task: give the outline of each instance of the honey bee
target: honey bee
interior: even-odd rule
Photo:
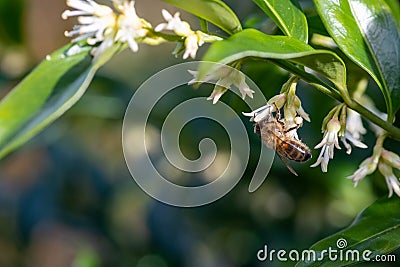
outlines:
[[[305,144],[290,132],[298,129],[301,125],[287,129],[286,129],[284,121],[280,119],[280,113],[279,109],[275,105],[276,111],[276,118],[270,113],[263,118],[259,121],[255,123],[254,131],[259,135],[263,143],[268,147],[275,150],[278,155],[287,168],[295,175],[298,176],[292,167],[288,163],[287,159],[292,160],[298,162],[305,162],[312,157],[311,152],[307,145]]]

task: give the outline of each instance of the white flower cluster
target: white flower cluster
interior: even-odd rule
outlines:
[[[368,148],[365,144],[360,141],[362,135],[366,133],[366,131],[362,123],[361,116],[356,112],[349,109],[344,105],[339,105],[334,108],[327,116],[324,121],[328,122],[323,124],[323,131],[324,135],[322,141],[314,147],[317,149],[321,147],[321,151],[317,160],[311,167],[315,167],[321,165],[322,172],[327,172],[328,164],[330,159],[333,159],[334,155],[334,149],[341,149],[339,142],[339,136],[346,149],[346,153],[350,154],[352,150],[351,145],[346,141],[350,141],[355,146],[361,148]]]
[[[190,85],[195,84],[213,81],[216,81],[214,89],[208,100],[212,100],[215,105],[222,95],[233,85],[238,88],[241,94],[243,99],[247,96],[253,98],[254,91],[250,89],[245,80],[246,78],[244,74],[238,70],[232,67],[225,65],[221,65],[216,68],[212,71],[206,74],[203,80],[198,80],[198,71],[189,71],[194,77],[188,84]]]
[[[201,31],[193,31],[191,28],[189,23],[181,20],[180,17],[180,13],[178,12],[173,16],[166,10],[162,9],[162,14],[167,23],[162,23],[155,27],[154,31],[159,32],[165,30],[169,30],[180,36],[184,39],[184,45],[186,49],[183,55],[183,59],[190,57],[194,59],[196,55],[198,48],[203,45],[205,41],[210,41],[223,40],[216,36],[211,36],[206,34]]]
[[[137,39],[146,37],[148,31],[147,27],[151,25],[144,20],[138,17],[134,5],[134,1],[121,1],[115,0],[113,1],[115,9],[120,13],[115,13],[109,6],[101,5],[92,0],[67,0],[67,5],[76,10],[65,10],[62,15],[63,20],[74,16],[78,16],[78,22],[81,24],[75,26],[73,30],[65,33],[66,37],[79,36],[72,40],[75,42],[87,38],[88,45],[94,45],[101,42],[100,46],[92,52],[96,55],[110,47],[115,42],[127,42],[131,50],[134,52],[138,51]]]
[[[283,108],[284,110],[284,118],[281,119],[285,128],[284,130],[287,131],[286,136],[294,138],[299,140],[297,129],[303,125],[303,119],[310,122],[309,115],[305,111],[302,106],[301,102],[299,98],[295,93],[297,82],[295,81],[290,84],[290,88],[281,93],[270,98],[266,105],[255,110],[249,113],[242,113],[243,115],[251,117],[250,121],[258,122],[263,120],[268,117],[274,112],[276,112]]]
[[[373,173],[378,168],[380,172],[385,178],[389,191],[389,197],[392,197],[394,191],[400,197],[400,182],[398,178],[394,175],[393,169],[400,170],[400,158],[397,154],[387,150],[383,148],[383,142],[385,138],[385,135],[381,135],[383,136],[378,137],[376,144],[374,148],[372,156],[365,159],[360,165],[353,175],[349,176],[348,178],[353,180],[355,187],[363,179],[368,175]]]
[[[192,31],[190,27],[189,23],[181,20],[178,12],[173,16],[165,10],[162,10],[162,15],[167,22],[159,25],[153,28],[151,24],[144,19],[138,16],[135,7],[135,2],[128,0],[112,0],[116,12],[108,6],[101,5],[92,0],[67,0],[67,5],[75,10],[65,10],[62,15],[63,20],[77,15],[79,24],[74,27],[73,30],[65,32],[66,37],[78,36],[72,40],[74,42],[86,39],[89,45],[101,44],[91,52],[96,56],[100,54],[115,43],[119,42],[128,44],[133,53],[138,51],[138,41],[152,45],[156,45],[167,41],[156,33],[164,30],[170,30],[180,37],[185,49],[183,57],[185,59],[189,57],[195,58],[198,48],[205,42],[212,42],[222,39],[199,31]]]

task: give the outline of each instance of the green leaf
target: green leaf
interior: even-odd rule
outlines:
[[[400,105],[399,101],[400,73],[398,69],[400,62],[400,34],[394,18],[385,2],[382,0],[373,1],[351,0],[336,1],[332,0],[314,0],[318,12],[328,31],[339,47],[348,57],[371,75],[381,89],[385,99],[388,114],[391,116],[395,113],[392,107],[391,93],[394,99],[395,109]]]
[[[334,52],[323,50],[316,50],[305,43],[295,38],[284,36],[278,36],[268,35],[253,29],[246,29],[234,35],[225,40],[214,43],[210,46],[203,59],[205,61],[217,62],[223,64],[227,64],[250,57],[269,59],[281,59],[305,66],[323,75],[333,82],[339,89],[346,90],[346,70],[343,62]],[[200,80],[209,70],[207,64],[200,65],[199,76]]]
[[[393,110],[388,108],[388,113],[390,117],[394,115],[400,105],[400,74],[399,70],[400,62],[400,30],[389,8],[383,0],[379,1],[367,1],[353,0],[349,2],[354,16],[356,19],[359,27],[362,32],[368,47],[378,68],[381,80],[385,91],[389,91],[391,103],[393,106]]]
[[[166,2],[193,14],[217,26],[222,29],[229,34],[233,34],[242,30],[242,27],[239,20],[236,15],[223,1],[219,0],[192,0],[188,1],[176,0],[162,0]]]
[[[252,0],[257,4],[275,23],[282,31],[285,35],[296,38],[304,42],[308,43],[308,29],[306,17],[302,11],[298,1],[294,0]]]
[[[385,1],[389,7],[394,17],[398,24],[400,24],[400,5],[398,0],[385,0]]]
[[[50,55],[41,63],[0,102],[0,158],[4,156],[16,148],[24,143],[60,116],[80,99],[88,86],[95,72],[112,54],[110,51],[115,49],[106,50],[104,54],[93,61],[90,55],[90,47],[81,47],[77,44],[70,44],[58,50]]]
[[[316,261],[311,261],[307,262],[303,261],[299,262],[296,266],[346,266],[356,263],[351,256],[351,252],[359,253],[360,262],[363,261],[362,257],[362,253],[368,250],[372,253],[367,257],[373,260],[378,255],[385,255],[399,248],[400,246],[400,200],[398,197],[390,198],[385,198],[377,201],[360,213],[352,224],[347,228],[337,233],[322,240],[311,246],[310,250],[316,251],[316,256],[321,257],[323,250],[335,249],[338,250],[342,247],[343,257],[343,261],[331,261],[325,252],[325,257]],[[340,255],[339,251],[336,255]],[[346,260],[346,255],[349,255]]]

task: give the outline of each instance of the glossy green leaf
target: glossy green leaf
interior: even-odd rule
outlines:
[[[268,59],[281,59],[305,66],[323,75],[333,82],[339,88],[345,90],[346,86],[346,71],[345,66],[341,59],[333,52],[324,50],[316,50],[305,43],[295,38],[284,36],[278,36],[268,35],[253,29],[247,29],[236,34],[225,40],[214,43],[210,46],[203,59],[205,61],[217,62],[223,64],[228,64],[232,62],[250,57],[254,57]],[[200,65],[199,79],[208,72],[207,65]]]
[[[391,11],[391,12],[395,18],[395,19],[399,25],[400,23],[400,4],[398,0],[385,0],[385,1],[389,7]]]
[[[388,112],[392,116],[400,106],[400,73],[399,69],[400,63],[400,30],[389,8],[383,0],[379,1],[369,1],[351,0],[350,4],[353,14],[357,21],[358,25],[362,32],[375,63],[378,67],[381,80],[385,91],[389,91],[391,104],[393,105],[393,109],[389,109]]]
[[[285,35],[296,38],[304,42],[308,43],[308,29],[306,17],[302,11],[298,1],[294,0],[252,0],[257,4],[275,23],[281,30]]]
[[[229,34],[232,34],[242,30],[242,27],[239,20],[236,15],[223,1],[219,0],[192,0],[188,1],[176,0],[163,0],[163,1],[173,5],[189,12],[217,26],[222,29]]]
[[[304,261],[299,262],[296,266],[347,266],[356,263],[355,258],[358,253],[360,262],[364,261],[363,257],[363,253],[368,254],[366,260],[370,259],[371,261],[378,255],[385,255],[399,248],[400,246],[400,199],[397,197],[389,198],[385,198],[377,201],[360,213],[352,224],[347,228],[314,244],[309,250],[315,251],[318,260]],[[321,257],[324,250],[328,250],[330,248],[338,252],[334,255],[340,256],[340,249],[342,252],[342,261],[337,260],[331,261],[325,251],[325,257]],[[367,252],[369,249],[370,253]]]
[[[90,55],[90,47],[81,47],[77,44],[72,44],[64,47],[51,54],[41,63],[0,102],[0,157],[4,156],[28,140],[60,116],[74,104],[78,101],[85,91],[97,69],[109,59],[109,50],[95,62]]]
[[[314,0],[318,12],[325,26],[340,48],[347,56],[371,75],[381,89],[385,99],[388,113],[393,115],[391,94],[394,99],[395,106],[398,107],[398,92],[400,84],[400,72],[397,70],[400,63],[400,43],[399,30],[393,16],[390,12],[388,7],[383,0],[372,1],[352,0],[335,1],[333,0]]]

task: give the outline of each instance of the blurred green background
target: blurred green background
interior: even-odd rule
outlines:
[[[350,157],[343,150],[335,152],[335,158],[330,162],[328,174],[324,174],[317,168],[308,168],[316,160],[319,151],[313,150],[313,160],[304,164],[291,164],[301,176],[294,177],[278,159],[274,163],[268,178],[257,192],[248,193],[248,185],[257,161],[260,142],[247,118],[242,118],[251,137],[252,153],[245,175],[237,186],[225,197],[207,206],[189,209],[172,207],[156,201],[148,196],[135,184],[126,167],[122,152],[121,131],[124,112],[131,97],[140,84],[156,72],[183,60],[171,56],[174,44],[164,44],[157,47],[141,45],[137,54],[126,51],[114,58],[98,73],[85,96],[61,118],[24,146],[0,161],[0,266],[75,267],[118,266],[162,267],[171,266],[217,267],[234,266],[266,266],[256,258],[257,251],[267,244],[270,249],[306,249],[319,240],[350,224],[355,215],[378,198],[387,194],[387,189],[383,178],[377,174],[368,177],[356,187],[345,177],[353,173],[364,158],[370,155],[374,140],[373,134],[368,133],[363,141],[370,147],[365,150],[355,149]],[[60,15],[66,7],[64,0],[0,0],[0,93],[2,98],[45,56],[69,41],[62,33],[73,26],[75,20],[63,21]],[[306,123],[299,133],[304,142],[313,148],[321,139],[320,125],[325,114],[334,106],[334,102],[302,82],[298,91],[304,107],[311,115],[312,123]],[[221,127],[208,120],[200,120],[186,126],[180,137],[183,152],[190,158],[198,158],[198,141],[205,136],[210,136],[224,152],[229,146],[226,134]],[[250,62],[242,70],[258,84],[267,98],[277,94],[288,77],[287,73],[265,62]],[[155,129],[159,128],[168,112],[179,102],[193,96],[208,96],[213,88],[204,86],[196,92],[189,87],[177,94],[167,95],[151,118]],[[265,31],[274,31],[273,25],[251,1],[233,1],[225,1],[237,12],[240,19]],[[161,9],[177,10],[157,0],[137,0],[136,5],[139,14],[155,25],[162,22]],[[228,92],[221,99],[240,113],[249,110],[240,99]],[[371,85],[368,91],[382,108],[382,99],[375,86]],[[293,266],[293,262],[269,262],[267,266]],[[197,20],[188,14],[183,14],[182,18],[197,24]],[[398,143],[387,144],[395,151]],[[201,47],[198,59],[207,48]],[[310,2],[303,2],[305,7],[311,7]]]

